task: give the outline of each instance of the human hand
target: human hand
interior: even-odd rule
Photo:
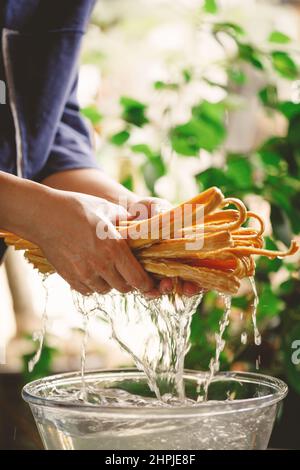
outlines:
[[[103,199],[87,195],[50,189],[47,196],[39,206],[38,223],[31,231],[31,239],[39,245],[48,260],[56,270],[70,285],[74,289],[85,295],[93,292],[106,293],[113,287],[124,294],[135,288],[144,292],[150,291],[154,283],[134,256],[125,240],[121,238],[113,223],[117,219],[125,219],[128,215],[126,209]]]

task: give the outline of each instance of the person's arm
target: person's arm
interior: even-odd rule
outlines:
[[[111,178],[103,172],[97,169],[86,168],[88,169],[81,169],[69,170],[55,173],[44,179],[42,183],[53,188],[70,191],[78,192],[103,198],[116,204],[120,204],[124,207],[128,208],[132,204],[138,202],[141,198]]]
[[[146,292],[151,290],[153,283],[151,279],[133,255],[126,241],[122,239],[114,226],[109,220],[115,218],[116,214],[120,217],[126,216],[126,211],[118,206],[96,197],[65,191],[60,191],[4,173],[0,171],[0,228],[14,233],[37,244],[41,249],[48,260],[62,277],[76,290],[84,294],[95,292],[103,293],[115,288],[122,292],[127,292],[134,288]],[[98,235],[100,227],[106,227],[108,235],[106,239],[99,239]]]
[[[53,191],[49,188],[31,181],[19,178],[1,171],[0,172],[0,228],[19,235],[24,238],[34,242],[36,241],[36,233],[40,220],[40,213],[41,209],[44,205]]]

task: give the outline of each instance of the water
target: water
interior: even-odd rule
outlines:
[[[175,294],[164,295],[157,299],[150,300],[135,292],[124,295],[112,290],[112,292],[104,296],[96,294],[92,296],[94,303],[89,306],[85,305],[77,306],[78,311],[88,317],[88,312],[98,312],[110,322],[113,337],[124,351],[130,354],[136,366],[146,374],[149,386],[159,401],[166,403],[178,400],[185,404],[186,398],[183,377],[185,356],[190,346],[189,337],[192,317],[202,299],[203,295],[201,294],[192,298]],[[220,356],[225,346],[224,334],[229,322],[231,310],[231,296],[220,294],[224,302],[224,312],[219,324],[219,331],[215,334],[216,344],[215,354],[209,364],[209,371],[204,381],[198,384],[198,393],[197,402],[206,401],[208,397],[208,391],[213,379],[220,368]],[[258,297],[254,278],[249,278],[253,293],[253,301],[251,307],[251,311],[254,333],[254,340],[256,345],[261,345],[261,336],[258,329],[256,317],[258,302]],[[246,344],[248,339],[246,331],[241,336],[242,343]],[[85,349],[86,343],[83,343],[82,358],[83,365],[85,361]],[[84,369],[82,366],[83,396],[85,392],[84,377]]]
[[[240,413],[225,415],[218,415],[200,419],[175,418],[171,419],[133,419],[122,417],[117,418],[106,416],[100,417],[96,414],[87,416],[75,414],[70,416],[61,411],[48,409],[45,413],[41,410],[36,422],[46,449],[83,450],[183,450],[237,450],[266,449],[273,426],[276,410],[276,405],[271,407]]]
[[[85,374],[86,356],[86,352],[88,340],[88,333],[89,317],[85,315],[83,321],[83,336],[81,348],[81,396],[80,398],[84,401],[88,400],[87,399],[87,392],[85,382]]]
[[[148,299],[135,291],[125,295],[113,290],[107,295],[93,294],[85,297],[73,290],[72,294],[75,307],[82,317],[83,325],[83,334],[81,352],[81,391],[73,396],[82,402],[88,402],[92,392],[87,389],[85,378],[86,350],[87,346],[89,322],[91,315],[97,315],[111,324],[112,337],[132,358],[137,368],[146,374],[149,386],[158,401],[166,404],[179,402],[186,403],[186,397],[183,377],[185,356],[190,346],[189,338],[192,317],[202,299],[202,294],[192,297],[181,296],[175,293],[161,296],[157,299]],[[220,367],[220,356],[225,346],[224,334],[229,322],[231,307],[231,297],[220,294],[224,301],[224,313],[219,324],[219,331],[215,334],[216,344],[215,354],[209,364],[209,371],[203,381],[198,384],[198,393],[197,402],[207,401],[209,386]],[[28,365],[31,371],[38,361],[42,350],[47,321],[47,307],[48,291],[44,278],[43,283],[46,293],[46,298],[42,329],[34,335],[39,341],[38,351]],[[251,308],[255,344],[260,345],[261,337],[257,327],[256,317],[258,298],[254,278],[249,278],[253,292],[253,302]],[[247,344],[247,335],[244,331],[240,338],[243,344]]]
[[[190,328],[192,317],[202,298],[202,294],[192,297],[180,296],[176,294],[164,295],[157,299],[150,300],[135,292],[124,295],[120,295],[117,291],[113,291],[105,296],[94,294],[93,299],[96,304],[94,308],[108,320],[111,326],[112,336],[124,351],[128,352],[138,368],[146,373],[150,388],[155,394],[158,400],[167,401],[170,395],[184,401],[185,395],[183,379],[184,361],[185,356],[190,346],[189,342]]]
[[[224,333],[229,323],[229,318],[231,311],[231,296],[221,295],[224,300],[225,309],[222,318],[219,323],[219,332],[215,334],[216,344],[216,348],[215,357],[210,360],[209,367],[210,372],[208,376],[203,385],[204,395],[199,394],[198,401],[207,400],[208,396],[208,390],[211,383],[215,375],[219,371],[220,365],[220,354],[224,349],[225,345],[225,341],[223,338]]]
[[[47,449],[102,449],[109,450],[154,449],[158,450],[237,449],[263,449],[267,447],[277,409],[277,402],[269,399],[279,389],[274,383],[277,379],[255,377],[244,374],[220,374],[212,380],[209,391],[209,401],[205,403],[197,403],[197,386],[200,373],[185,373],[186,402],[173,398],[163,402],[156,399],[155,395],[149,388],[147,379],[142,372],[124,370],[118,372],[86,373],[87,404],[79,403],[77,399],[81,390],[81,379],[79,375],[44,380],[44,384],[27,386],[35,396],[52,400],[52,407],[31,403],[31,407],[44,444]],[[260,401],[253,407],[253,398]],[[59,406],[55,407],[55,401],[60,402]]]
[[[250,284],[253,292],[252,314],[252,320],[254,332],[254,342],[258,347],[261,343],[261,336],[257,326],[257,309],[259,301],[257,290],[254,277],[249,277]]]
[[[39,362],[44,344],[44,340],[47,328],[48,318],[48,308],[49,290],[47,284],[48,275],[43,273],[42,278],[42,284],[44,289],[45,295],[44,308],[42,316],[42,322],[41,329],[33,333],[33,340],[38,343],[38,347],[36,352],[33,357],[28,364],[28,368],[29,372],[32,372],[36,364]]]
[[[256,370],[259,370],[261,362],[261,358],[260,355],[259,355],[256,360]]]
[[[246,345],[248,340],[248,336],[246,332],[243,332],[241,335],[241,343],[244,345]]]

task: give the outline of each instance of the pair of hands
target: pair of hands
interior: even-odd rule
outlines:
[[[171,292],[173,288],[173,283],[171,279],[163,279],[157,286],[136,259],[125,240],[120,235],[115,227],[113,221],[129,218],[133,219],[141,203],[147,208],[148,216],[169,209],[171,205],[166,201],[155,198],[149,198],[132,202],[127,209],[97,197],[76,193],[61,191],[55,191],[47,201],[41,212],[40,227],[35,233],[34,240],[40,247],[49,261],[60,275],[69,283],[72,288],[85,295],[95,292],[105,294],[114,288],[123,293],[136,289],[151,297],[156,297],[161,294]],[[193,295],[199,291],[199,287],[191,283],[182,283],[179,287],[184,294]],[[99,239],[99,229],[105,230],[107,234],[103,239]]]

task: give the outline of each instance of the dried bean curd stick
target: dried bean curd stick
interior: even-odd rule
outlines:
[[[148,261],[142,261],[143,265],[148,272],[154,273],[163,277],[178,277],[186,281],[191,281],[205,289],[212,290],[216,290],[223,293],[234,294],[238,291],[240,284],[238,278],[231,274],[223,273],[220,277],[220,272],[216,270],[204,268],[199,268],[172,261],[162,261],[158,262]]]
[[[293,240],[290,247],[287,251],[271,251],[263,248],[264,221],[256,212],[248,211],[241,200],[234,198],[225,198],[218,188],[213,187],[205,191],[186,203],[146,220],[119,222],[118,230],[127,240],[130,246],[146,270],[156,278],[169,277],[176,281],[181,280],[192,281],[207,290],[216,290],[223,293],[232,294],[236,293],[239,287],[240,279],[254,275],[255,269],[254,255],[266,256],[270,258],[283,257],[295,254],[300,246]],[[25,256],[31,264],[42,273],[54,273],[55,269],[46,259],[41,249],[32,242],[25,240],[14,234],[1,230],[0,235],[7,245],[12,245],[18,250],[25,250]],[[241,226],[248,220],[254,218],[260,223],[258,228]],[[229,205],[234,205],[236,209],[224,209]],[[180,283],[176,282],[175,289],[179,289]],[[200,216],[204,216],[203,220],[199,223]],[[185,218],[187,208],[189,217]]]
[[[223,200],[223,196],[221,192],[218,188],[211,188],[184,204],[163,213],[157,215],[150,219],[143,220],[124,228],[122,227],[119,228],[119,233],[127,239],[129,244],[133,249],[140,248],[165,238],[173,238],[175,234],[174,230],[182,228],[185,216],[185,208],[188,207],[191,211],[190,213],[192,225],[197,221],[198,214],[204,212],[204,214],[208,213],[218,207]],[[176,227],[177,220],[180,227]],[[139,238],[135,239],[138,234]]]

